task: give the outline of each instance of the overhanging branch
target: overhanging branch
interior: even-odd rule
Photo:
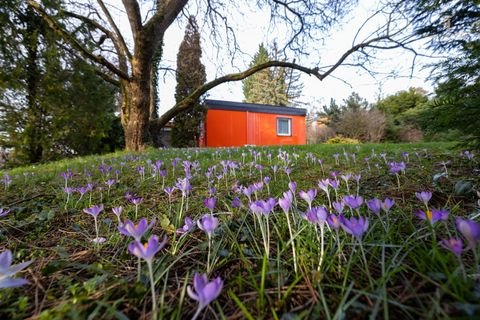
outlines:
[[[207,92],[217,86],[224,83],[236,81],[240,81],[256,73],[257,72],[270,67],[279,67],[290,68],[298,70],[312,76],[313,75],[321,81],[325,78],[324,75],[320,74],[317,68],[310,68],[302,66],[298,64],[282,61],[270,61],[265,63],[257,65],[247,70],[242,72],[229,74],[206,83],[196,89],[189,95],[158,118],[151,121],[151,123],[160,128],[164,126],[177,115],[185,110]]]
[[[53,31],[66,41],[70,45],[81,53],[85,57],[93,62],[101,65],[105,67],[110,71],[122,79],[129,80],[128,74],[119,69],[114,65],[107,60],[101,55],[96,55],[86,48],[75,38],[67,31],[62,28],[56,21],[49,16],[46,12],[36,1],[32,0],[27,0],[28,5],[36,11],[40,15]]]

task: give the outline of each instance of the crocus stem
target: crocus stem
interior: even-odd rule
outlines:
[[[320,255],[319,262],[317,270],[320,271],[321,266],[323,261],[324,251],[324,226],[323,221],[322,224],[320,226],[320,234],[321,242],[320,251]]]
[[[374,286],[372,276],[371,276],[366,257],[361,239],[359,239],[359,244],[362,255],[363,260],[365,268],[365,270],[367,274],[370,286],[370,287],[373,291]]]
[[[139,256],[137,266],[137,281],[140,282],[141,274],[141,259]]]
[[[475,265],[477,268],[476,272],[480,274],[480,269],[479,256],[477,252],[476,248],[473,248],[472,250],[474,258],[474,261]]]
[[[210,271],[210,263],[211,247],[211,238],[210,234],[208,234],[208,238],[209,238],[208,242],[208,246],[207,261],[207,272],[209,275]]]
[[[182,197],[180,211],[178,217],[177,225],[178,224],[183,220],[182,219],[183,210],[184,202],[184,198],[185,198],[183,194]]]
[[[292,251],[294,264],[294,268],[296,275],[298,271],[297,266],[296,257],[295,242],[293,237],[292,230],[289,217],[288,210],[286,213],[287,218],[287,222],[289,230],[289,233],[291,241]]]
[[[152,319],[156,320],[155,319],[157,318],[157,308],[155,290],[155,284],[153,274],[152,261],[147,261],[147,263],[149,271],[151,288],[152,300]]]
[[[192,316],[192,320],[196,320],[196,319],[199,315],[203,308],[202,306],[201,308],[200,304],[197,308],[197,309],[193,317]]]

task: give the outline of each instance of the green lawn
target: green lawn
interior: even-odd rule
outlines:
[[[195,273],[207,274],[209,281],[218,277],[224,283],[219,296],[197,313],[199,319],[229,318],[234,319],[426,319],[480,317],[479,234],[470,239],[455,226],[458,217],[469,221],[479,221],[479,166],[477,157],[446,143],[418,144],[315,145],[288,147],[183,150],[179,149],[152,150],[135,154],[121,152],[104,156],[79,158],[0,172],[0,208],[11,211],[0,219],[1,251],[11,250],[14,264],[34,260],[15,278],[26,278],[29,283],[18,287],[0,289],[0,319],[21,319],[30,317],[44,319],[136,319],[141,318],[188,319],[196,313],[198,304],[187,292]],[[155,254],[152,265],[156,314],[152,312],[153,302],[148,264],[130,253],[128,248],[134,240],[118,231],[118,221],[111,209],[122,206],[121,223],[128,219],[135,223],[144,217],[155,222],[142,238],[144,244],[153,235],[167,239],[166,245]],[[271,211],[262,212],[269,198],[282,199],[292,182],[296,183],[293,201],[287,211],[277,202]],[[208,235],[195,222],[206,215],[218,219],[218,226]],[[95,205],[104,205],[98,216],[98,236],[106,239],[103,243],[91,242],[97,235],[93,216],[83,211]],[[372,199],[395,201],[391,209],[374,213]],[[448,239],[462,239],[461,254],[457,256],[442,243]],[[195,223],[190,231],[180,235],[174,230],[183,227],[185,217],[190,217]],[[178,188],[169,197],[164,188],[176,186],[182,187],[180,178],[189,189],[184,195]],[[424,191],[432,192],[431,199],[422,203],[415,194]],[[317,193],[310,205],[300,194],[309,190]],[[217,200],[211,211],[203,202],[208,197]],[[352,218],[368,219],[368,226],[361,228]],[[327,221],[326,217],[343,221],[338,229]],[[363,197],[358,207],[348,205],[357,196]],[[142,199],[135,205],[125,194]],[[344,199],[343,220],[337,213]],[[418,218],[418,210],[422,210],[427,220]],[[400,168],[396,174],[391,172],[392,164]],[[323,189],[318,185],[321,180],[328,185]],[[355,230],[356,237],[347,231]],[[2,275],[0,260],[0,285]]]

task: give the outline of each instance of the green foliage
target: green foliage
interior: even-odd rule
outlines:
[[[329,106],[325,105],[322,107],[322,111],[318,114],[321,115],[325,115],[329,118],[331,123],[335,123],[338,122],[340,116],[342,112],[342,111],[341,107],[337,104],[334,98],[331,98]]]
[[[429,46],[435,51],[449,56],[447,59],[433,66],[433,79],[438,84],[435,93],[436,97],[416,115],[429,137],[443,135],[448,132],[460,132],[466,143],[476,147],[480,146],[480,124],[478,114],[480,102],[479,86],[480,66],[480,26],[478,22],[480,18],[480,8],[477,1],[463,0],[455,1],[443,0],[439,1],[429,0],[422,1],[407,1],[406,3],[412,17],[416,33],[430,38]]]
[[[262,70],[243,80],[243,84],[244,102],[250,103],[267,104],[282,106],[294,106],[300,103],[296,100],[300,97],[303,86],[300,82],[299,74],[291,70],[279,67],[273,67]],[[285,60],[280,53],[275,43],[273,47],[271,56],[263,44],[259,45],[258,51],[254,56],[249,68],[272,60]]]
[[[421,88],[412,88],[407,89],[388,96],[376,102],[375,107],[385,113],[388,119],[387,132],[386,139],[390,141],[411,141],[421,139],[422,135],[420,129],[424,129],[418,115],[425,107],[428,101],[427,92]]]
[[[368,101],[364,98],[361,97],[358,93],[354,92],[352,92],[349,97],[345,98],[341,107],[342,112],[349,111],[357,111],[368,108]]]
[[[336,136],[327,140],[325,143],[328,144],[359,144],[362,143],[358,140],[357,139],[340,136]]]
[[[138,174],[138,167],[162,158],[166,186],[171,186],[185,173],[171,162],[189,159],[198,164],[198,170],[192,170],[191,189],[185,214],[197,221],[206,211],[203,200],[210,195],[211,181],[204,176],[206,172],[227,162],[243,164],[214,183],[217,202],[213,214],[221,221],[212,236],[212,277],[221,277],[225,283],[220,296],[201,313],[200,318],[297,319],[396,319],[479,318],[477,283],[471,279],[478,273],[478,241],[476,251],[467,248],[459,258],[441,245],[443,239],[453,237],[464,238],[454,225],[457,216],[477,220],[478,196],[473,192],[479,179],[473,174],[479,163],[458,156],[458,150],[451,150],[452,144],[440,143],[416,144],[384,144],[324,145],[211,149],[151,149],[141,153],[120,152],[102,156],[91,156],[11,170],[12,184],[0,193],[0,203],[7,204],[11,212],[0,220],[0,238],[13,253],[15,263],[34,259],[33,264],[16,276],[28,279],[30,283],[22,287],[0,290],[0,319],[22,319],[36,317],[40,319],[135,319],[152,317],[146,264],[140,264],[141,277],[137,281],[137,258],[128,253],[127,247],[134,239],[118,234],[116,219],[111,212],[112,207],[123,206],[122,220],[135,218],[135,207],[123,197],[127,190],[142,197],[137,216],[157,221],[149,233],[142,237],[142,243],[153,234],[167,236],[169,244],[154,257],[155,292],[159,305],[158,319],[191,319],[197,303],[186,294],[195,272],[204,273],[209,238],[199,227],[186,234],[176,236],[174,230],[184,224],[177,219],[182,206],[180,191],[176,191],[171,199],[159,192],[162,176],[143,178]],[[361,240],[351,236],[342,229],[325,228],[324,260],[320,265],[319,224],[310,223],[301,216],[309,209],[306,202],[298,196],[286,215],[278,205],[268,214],[270,253],[268,258],[264,253],[260,228],[248,206],[249,200],[245,194],[232,191],[232,187],[253,185],[268,174],[272,178],[268,185],[254,193],[259,199],[280,198],[292,180],[298,184],[297,191],[317,188],[318,182],[331,177],[336,171],[339,185],[329,194],[318,192],[312,204],[315,209],[356,193],[363,197],[364,204],[354,211],[347,208],[343,211],[344,217],[368,217],[369,225]],[[64,180],[60,174],[70,168],[74,174],[67,184],[75,189],[91,181],[101,186],[109,173],[97,169],[101,166],[119,170],[119,180],[108,193],[105,188],[94,188],[90,195],[79,201],[80,194],[74,193],[65,210]],[[428,207],[447,209],[450,213],[447,220],[435,223],[418,219],[414,214],[425,207],[414,193],[429,190],[433,195]],[[100,235],[108,239],[97,248],[91,241],[95,231],[94,220],[81,209],[101,203],[106,207],[97,218]],[[364,203],[376,197],[382,201],[387,197],[396,201],[388,212],[372,213]],[[405,161],[406,167],[398,186],[394,175],[389,172],[389,161]],[[274,176],[269,167],[286,163],[283,157],[288,157],[291,174],[278,170]],[[233,209],[230,204],[234,196],[240,197],[243,206]],[[359,181],[344,179],[349,173],[358,174]],[[448,173],[437,163],[448,160]],[[265,168],[259,171],[248,163],[255,163]],[[292,246],[297,250],[297,260],[293,259]],[[90,171],[91,177],[82,173]]]
[[[379,100],[376,104],[376,107],[380,110],[394,117],[394,119],[400,121],[399,117],[406,112],[413,109],[421,107],[428,101],[427,93],[424,89],[420,88],[414,88],[412,87],[407,90],[400,91],[383,99]]]
[[[201,55],[200,36],[195,18],[191,16],[185,32],[184,38],[180,46],[177,56],[177,72],[176,76],[177,82],[175,98],[177,102],[181,101],[197,88],[206,82],[206,74],[204,65],[201,62]],[[199,101],[195,101],[183,112],[175,117],[175,124],[172,130],[172,145],[175,147],[193,147],[198,146],[200,136],[205,115],[205,106]]]
[[[14,164],[30,163],[49,160],[71,155],[83,155],[92,153],[109,152],[123,145],[118,130],[114,131],[114,123],[118,121],[114,114],[116,88],[106,83],[100,78],[92,65],[88,64],[56,44],[61,42],[40,17],[39,18],[27,4],[9,1],[0,10],[0,18],[4,23],[1,28],[0,42],[5,44],[0,54],[0,63],[2,68],[9,71],[0,75],[0,147],[12,149],[9,160]],[[13,37],[6,36],[14,33]]]

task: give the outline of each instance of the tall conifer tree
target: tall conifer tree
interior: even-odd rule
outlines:
[[[247,78],[243,82],[244,102],[250,103],[267,104],[283,106],[293,106],[298,104],[296,100],[300,97],[303,86],[300,82],[298,73],[293,72],[281,67],[275,67],[262,70]],[[273,46],[271,55],[262,43],[249,66],[252,67],[272,60],[285,61],[275,43]]]
[[[200,62],[202,53],[200,43],[200,36],[195,18],[191,16],[187,25],[184,38],[180,46],[177,56],[177,71],[176,76],[177,82],[175,98],[177,102],[181,101],[194,90],[206,82],[206,74],[204,65]],[[172,133],[172,145],[176,147],[194,147],[198,146],[202,128],[201,128],[205,115],[205,108],[199,100],[191,103],[190,107],[185,111],[175,117],[175,124]]]

